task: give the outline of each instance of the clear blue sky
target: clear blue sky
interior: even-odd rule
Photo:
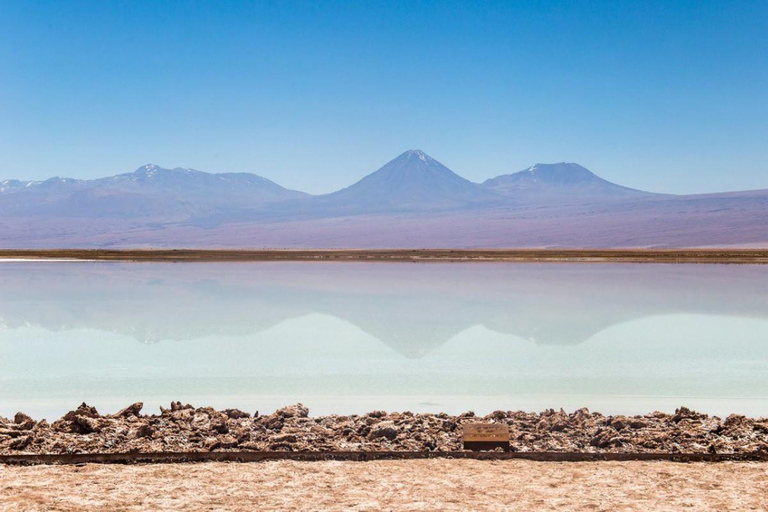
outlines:
[[[478,181],[540,162],[575,161],[613,181],[648,190],[683,193],[768,187],[768,1],[452,2],[300,2],[40,1],[0,0],[0,178],[40,179],[55,175],[89,178],[130,171],[145,163],[220,171],[249,171],[316,194],[348,185],[409,148],[421,148],[463,176]]]

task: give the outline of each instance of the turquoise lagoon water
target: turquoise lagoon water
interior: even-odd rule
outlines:
[[[681,404],[721,416],[733,412],[768,417],[768,266],[686,265],[443,263],[186,263],[4,262],[0,264],[0,416],[10,416],[18,410],[51,420],[85,401],[108,413],[139,400],[149,412],[173,400],[266,413],[289,403],[304,402],[313,414],[366,412],[373,409],[486,413],[496,409],[533,410],[586,407],[606,413],[643,413],[655,410],[672,411]]]

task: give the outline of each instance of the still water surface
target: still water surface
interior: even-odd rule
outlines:
[[[768,416],[768,266],[575,264],[242,263],[190,264],[155,263],[0,262],[0,415],[9,416],[19,410],[51,419],[85,401],[108,413],[141,400],[150,412],[173,400],[266,413],[289,403],[304,402],[313,414],[363,412],[375,409],[452,412],[585,407],[607,413],[642,413],[685,405],[722,416],[732,412]]]

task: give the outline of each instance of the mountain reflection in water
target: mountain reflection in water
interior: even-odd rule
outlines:
[[[126,381],[117,394],[178,394],[242,393],[250,396],[316,392],[328,395],[367,394],[434,396],[452,394],[519,396],[606,393],[631,396],[743,396],[761,400],[765,392],[747,388],[768,385],[768,267],[711,265],[372,263],[57,263],[9,262],[0,264],[0,352],[0,379],[10,400],[11,391],[43,402],[52,391],[45,386],[70,380],[81,393],[96,381],[110,389]],[[152,346],[122,347],[129,338]],[[722,373],[701,383],[704,372],[718,372]]]

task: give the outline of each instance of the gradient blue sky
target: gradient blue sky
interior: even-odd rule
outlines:
[[[346,186],[409,148],[420,148],[468,179],[479,181],[541,162],[576,161],[610,180],[642,189],[681,193],[768,187],[768,1],[761,1],[375,2],[105,2],[0,0],[0,178],[40,179],[56,175],[89,178],[130,171],[145,163],[220,171],[250,171],[289,187],[320,194]]]

